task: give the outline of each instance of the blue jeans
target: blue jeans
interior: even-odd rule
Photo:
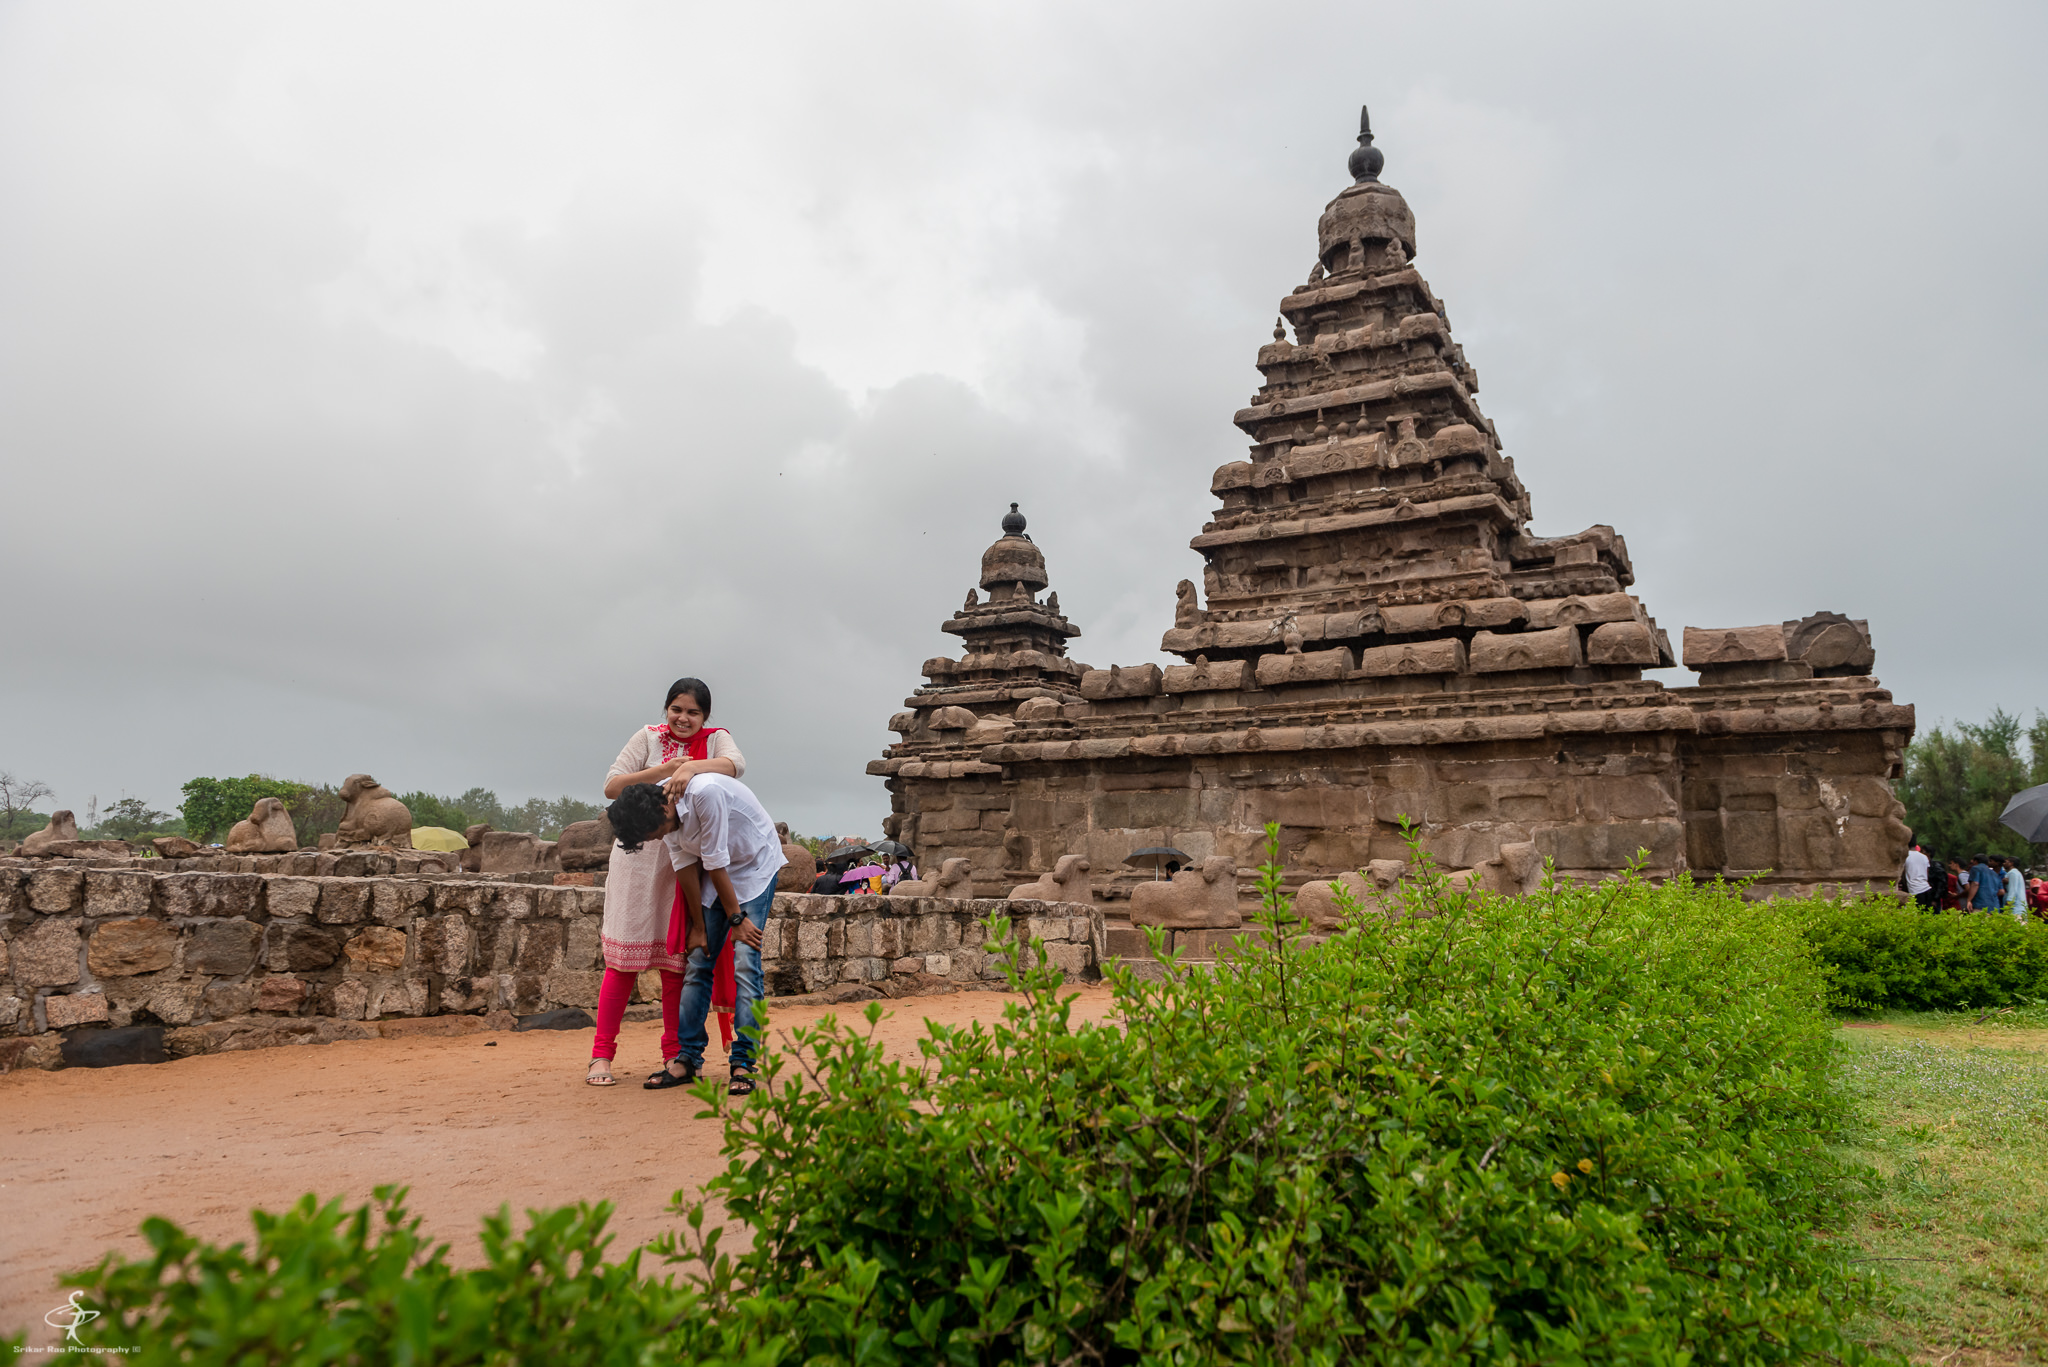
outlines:
[[[711,1002],[714,965],[723,948],[731,924],[726,912],[715,898],[703,907],[708,946],[690,951],[678,1012],[679,1055],[691,1069],[701,1069],[708,1040],[706,1021]],[[753,1067],[754,1003],[761,998],[763,986],[760,951],[736,939],[734,947],[736,998],[731,1066],[736,1069]],[[776,891],[772,882],[759,895],[742,905],[741,912],[758,928],[764,927]]]

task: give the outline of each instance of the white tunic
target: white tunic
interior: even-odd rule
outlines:
[[[666,938],[674,891],[673,865],[656,842],[646,842],[636,853],[627,853],[615,842],[609,859],[600,941],[606,967],[633,974],[651,969],[682,972],[685,959],[666,953]],[[639,772],[684,755],[683,744],[674,740],[665,723],[641,728],[626,743],[608,773],[608,778]],[[728,758],[740,774],[745,772],[744,758],[729,733],[721,730],[711,735],[706,758]]]

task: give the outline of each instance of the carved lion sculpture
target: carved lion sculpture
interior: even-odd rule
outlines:
[[[1085,904],[1093,901],[1093,891],[1090,876],[1090,863],[1084,856],[1066,855],[1059,858],[1054,869],[1033,882],[1013,887],[1008,896],[1011,900],[1026,899]]]
[[[22,841],[19,852],[24,855],[39,855],[57,842],[78,840],[79,836],[74,814],[68,810],[60,810],[53,813],[48,824],[43,830],[32,833]]]
[[[412,814],[392,793],[366,773],[348,776],[339,792],[347,805],[339,827],[337,844],[341,846],[382,845],[398,848],[411,848]]]
[[[241,853],[278,853],[295,851],[300,845],[289,813],[280,799],[266,796],[256,802],[249,817],[231,828],[224,845],[227,851]]]
[[[1200,867],[1177,872],[1171,880],[1139,883],[1132,888],[1129,919],[1133,925],[1156,925],[1178,928],[1237,928],[1243,923],[1237,906],[1236,861],[1232,856],[1212,856],[1201,861]]]
[[[965,857],[946,859],[936,878],[900,881],[890,891],[890,896],[913,897],[969,898],[973,895],[970,861]]]

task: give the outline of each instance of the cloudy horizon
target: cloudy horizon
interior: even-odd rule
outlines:
[[[1627,538],[1639,595],[1669,633],[1839,611],[1871,621],[1880,680],[1931,726],[2048,707],[2048,650],[2034,603],[2048,475],[2023,399],[2048,353],[2048,270],[2032,239],[2048,194],[2023,168],[2048,98],[2033,68],[2048,16],[2023,4],[1722,6],[1709,13],[1592,2],[1545,7],[800,5],[781,7],[4,3],[0,20],[0,562],[12,586],[0,768],[48,782],[75,812],[129,794],[171,811],[185,779],[259,772],[320,783],[367,771],[395,790],[597,800],[606,766],[678,674],[704,676],[769,808],[802,832],[878,834],[888,795],[864,770],[932,655],[1010,501],[1020,502],[1089,663],[1155,661],[1218,465],[1244,454],[1236,428],[1278,300],[1307,277],[1320,210],[1341,188],[1361,102],[1418,224],[1417,266],[1443,301],[1546,536],[1605,522]]]

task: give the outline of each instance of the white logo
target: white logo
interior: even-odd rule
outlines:
[[[70,1294],[68,1304],[60,1306],[46,1313],[45,1321],[50,1327],[66,1329],[66,1344],[82,1345],[78,1335],[79,1328],[100,1316],[100,1312],[80,1305],[83,1291],[74,1291]]]

